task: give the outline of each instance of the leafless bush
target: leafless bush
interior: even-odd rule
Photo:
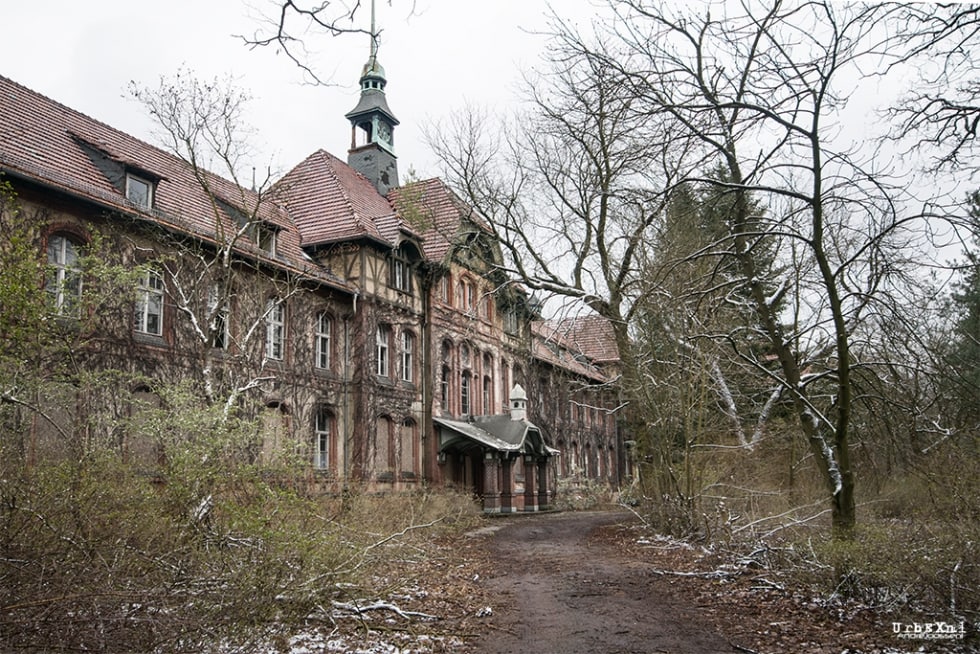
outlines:
[[[171,484],[161,477],[142,477],[111,454],[69,463],[44,465],[20,475],[5,474],[0,484],[0,641],[2,650],[48,651],[54,646],[74,650],[119,651],[200,651],[201,644],[225,642],[241,647],[268,640],[285,625],[330,620],[330,603],[379,592],[378,580],[394,561],[421,555],[417,545],[437,532],[461,528],[478,514],[469,497],[436,493],[381,498],[362,495],[343,498],[296,493],[279,475],[271,477],[246,466],[224,469],[224,477],[203,500],[188,504],[185,484]]]

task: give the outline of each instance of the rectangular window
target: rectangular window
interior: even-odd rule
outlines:
[[[329,315],[322,313],[317,317],[316,342],[316,366],[321,369],[329,369],[331,364],[331,349],[332,321]]]
[[[156,270],[149,270],[140,278],[134,317],[134,328],[136,332],[156,336],[162,336],[162,329],[164,298],[164,286],[163,277]]]
[[[153,202],[153,186],[151,182],[143,178],[130,174],[126,174],[126,198],[136,206],[143,209],[151,209]]]
[[[471,409],[470,400],[470,377],[469,373],[463,373],[461,380],[460,394],[461,404],[461,412],[464,416],[470,414]]]
[[[255,226],[255,242],[259,250],[273,256],[276,254],[276,238],[277,234],[275,229],[268,225],[261,223]]]
[[[325,470],[329,469],[330,446],[332,431],[333,415],[325,408],[321,408],[317,410],[315,421],[315,437],[314,468],[321,470]]]
[[[447,304],[452,304],[450,276],[446,275],[441,277],[439,283],[439,296],[442,301]]]
[[[401,377],[403,381],[409,382],[413,382],[413,360],[414,336],[410,332],[402,331],[401,356]]]
[[[442,410],[449,412],[449,382],[450,370],[448,366],[443,366],[441,370],[441,378],[440,382],[441,388],[441,398]]]
[[[512,307],[509,307],[505,310],[503,324],[504,322],[504,329],[507,333],[514,334],[518,334],[519,330],[519,326],[518,315],[516,309]]]
[[[48,273],[46,283],[46,289],[50,296],[53,309],[58,315],[76,317],[80,314],[82,286],[82,277],[79,259],[78,246],[66,236],[60,235],[52,235],[48,242]]]
[[[389,377],[389,329],[385,326],[378,326],[376,336],[376,373],[378,376]]]
[[[491,378],[487,375],[483,380],[483,411],[487,414],[493,413],[491,399]]]
[[[227,349],[229,342],[228,316],[229,312],[227,300],[225,299],[220,285],[215,284],[209,289],[208,304],[208,324],[209,336],[212,348]]]
[[[391,285],[398,290],[407,293],[411,293],[411,272],[407,261],[401,257],[400,253],[396,252],[392,257],[390,261],[391,271]]]
[[[278,300],[270,299],[267,304],[266,319],[266,358],[276,360],[282,360],[284,353],[284,342],[285,312],[283,303]]]

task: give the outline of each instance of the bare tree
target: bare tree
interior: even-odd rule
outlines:
[[[634,110],[635,96],[621,72],[605,64],[616,55],[604,50],[595,57],[581,57],[574,42],[558,38],[549,50],[550,74],[526,80],[531,108],[514,122],[501,139],[493,136],[499,129],[477,111],[455,117],[449,124],[429,128],[428,140],[444,163],[449,183],[486,218],[503,248],[508,274],[530,288],[588,308],[611,321],[622,357],[628,360],[630,352],[628,326],[641,285],[641,256],[644,242],[660,217],[674,154],[661,147],[666,138],[664,121],[649,120]]]
[[[171,79],[163,78],[155,89],[131,86],[132,96],[141,101],[158,124],[158,134],[166,149],[182,162],[190,205],[198,205],[184,217],[178,231],[162,234],[172,251],[159,257],[158,266],[165,277],[177,310],[185,317],[194,351],[198,353],[205,396],[210,404],[223,403],[226,416],[244,395],[276,380],[277,372],[274,362],[282,357],[268,337],[271,321],[283,322],[284,305],[292,296],[303,291],[304,270],[293,270],[276,259],[277,238],[285,220],[271,198],[271,168],[249,188],[243,178],[250,156],[248,131],[241,117],[248,97],[229,82],[199,80],[184,70]]]
[[[911,150],[930,154],[932,170],[971,170],[980,120],[980,80],[976,73],[978,63],[972,46],[980,34],[980,7],[969,4],[920,4],[892,3],[885,10],[889,24],[897,26],[895,37],[888,40],[889,47],[883,54],[891,58],[890,67],[907,72],[913,81],[902,101],[887,112],[898,122],[895,135],[911,143]]]
[[[558,83],[534,85],[535,116],[525,117],[506,143],[481,142],[473,136],[485,130],[478,122],[465,123],[454,139],[434,139],[456,185],[495,224],[498,236],[507,244],[523,283],[578,299],[617,323],[621,350],[629,352],[629,323],[640,297],[654,290],[644,283],[640,251],[663,215],[666,196],[681,183],[700,184],[727,199],[726,230],[688,257],[735,264],[713,268],[712,292],[747,318],[737,331],[706,329],[700,336],[726,344],[740,361],[772,386],[769,398],[782,396],[790,405],[827,487],[835,535],[848,538],[856,522],[855,475],[851,454],[854,371],[872,366],[854,345],[873,338],[873,316],[900,314],[899,293],[911,280],[910,271],[931,235],[916,211],[898,203],[899,190],[870,155],[835,137],[846,127],[839,119],[855,83],[871,67],[881,65],[877,8],[847,7],[822,2],[734,6],[685,9],[664,2],[612,2],[613,18],[588,36],[556,20],[552,58]],[[766,353],[744,347],[747,334],[766,343]],[[723,175],[707,174],[720,165]]]
[[[311,61],[312,57],[306,47],[307,40],[322,35],[335,37],[352,34],[369,35],[375,43],[380,39],[382,30],[376,29],[374,15],[374,0],[370,4],[371,20],[370,29],[355,26],[364,6],[362,0],[274,0],[269,3],[271,14],[261,14],[258,21],[263,25],[250,36],[240,35],[243,42],[251,48],[272,46],[284,54],[315,84],[329,84],[329,77],[322,74]],[[414,13],[415,4],[413,0],[410,11]]]

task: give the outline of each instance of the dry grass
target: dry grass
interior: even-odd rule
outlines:
[[[479,511],[469,496],[452,492],[427,492],[380,497],[355,492],[342,498],[298,492],[280,473],[273,484],[256,469],[229,470],[195,497],[191,477],[172,485],[141,476],[109,456],[77,463],[44,466],[20,475],[4,474],[0,483],[0,650],[47,651],[53,646],[100,651],[199,651],[203,643],[225,643],[230,649],[254,647],[293,627],[337,629],[333,603],[402,597],[416,592],[425,573],[440,561],[439,539],[471,528],[479,519]]]
[[[951,444],[915,458],[911,464],[886,469],[874,463],[885,456],[866,447],[858,449],[855,466],[858,480],[859,525],[853,542],[835,542],[830,539],[829,494],[802,446],[776,432],[752,451],[735,448],[706,448],[692,451],[692,460],[676,461],[671,472],[678,481],[674,487],[684,487],[685,474],[694,476],[696,492],[687,497],[646,494],[640,508],[655,528],[743,556],[751,554],[758,563],[820,590],[830,596],[847,597],[882,610],[893,609],[952,619],[956,615],[976,620],[980,612],[980,458],[972,446]],[[646,474],[664,474],[655,470]]]

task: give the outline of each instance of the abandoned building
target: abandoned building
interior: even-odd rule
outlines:
[[[300,452],[319,484],[333,490],[355,483],[369,491],[407,490],[424,483],[473,489],[488,512],[533,511],[549,507],[562,480],[587,480],[617,486],[629,472],[617,418],[617,356],[610,326],[597,318],[542,321],[532,297],[502,270],[500,248],[482,217],[437,178],[399,186],[394,134],[399,123],[387,102],[385,73],[373,52],[362,72],[360,102],[345,116],[354,135],[346,162],[325,151],[317,150],[261,192],[199,168],[0,76],[0,181],[10,182],[25,215],[37,216],[39,257],[46,260],[50,309],[62,319],[85,318],[87,335],[77,357],[81,365],[109,367],[132,374],[110,399],[124,416],[131,401],[157,402],[154,380],[187,380],[217,406],[256,406],[263,432],[253,456],[273,460],[281,449]],[[116,264],[141,271],[135,298],[86,299],[97,283],[80,274],[80,257],[97,249]],[[21,451],[27,461],[64,452],[63,435],[36,425]],[[152,464],[154,445],[114,434],[125,455]],[[78,402],[64,401],[48,416],[70,423]]]

